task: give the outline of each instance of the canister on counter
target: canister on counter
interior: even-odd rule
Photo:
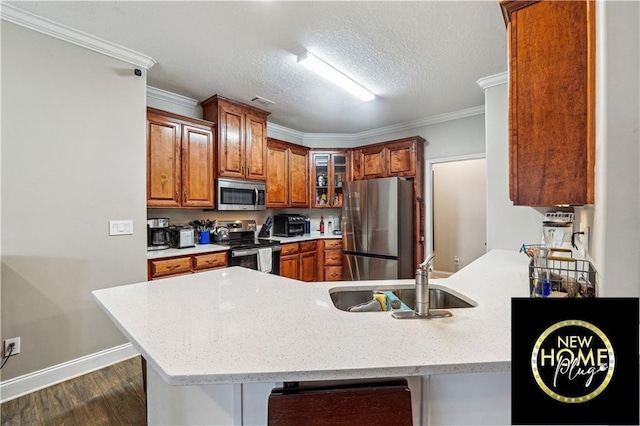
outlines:
[[[310,234],[311,230],[311,223],[309,218],[305,218],[305,234]]]

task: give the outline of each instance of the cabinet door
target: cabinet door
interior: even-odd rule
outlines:
[[[280,257],[280,276],[286,277],[298,280],[299,278],[299,257],[298,253],[293,255],[283,256]]]
[[[266,185],[266,202],[267,208],[284,208],[288,207],[289,191],[288,179],[289,181],[288,171],[289,167],[288,162],[288,151],[286,145],[276,142],[270,140],[267,145],[268,161],[268,173]]]
[[[362,148],[361,153],[361,175],[362,179],[380,178],[385,177],[385,164],[386,160],[385,153],[385,147],[381,146],[375,146],[377,147]]]
[[[386,176],[392,177],[415,176],[416,172],[416,156],[415,141],[408,141],[395,144],[392,144],[386,147]]]
[[[180,207],[180,202],[181,163],[180,156],[180,123],[165,117],[150,113],[147,117],[147,207]]]
[[[218,131],[219,135],[218,145],[219,167],[219,177],[244,178],[244,160],[245,156],[244,147],[245,117],[242,110],[234,105],[224,104],[221,102],[219,106],[219,127]]]
[[[531,4],[511,2],[501,2],[510,17],[508,28],[510,63],[510,99],[509,103],[510,135],[510,196],[515,205],[541,206],[590,204],[594,202],[594,160],[595,156],[594,125],[595,64],[594,53],[595,38],[594,17],[595,1],[543,1]]]
[[[214,207],[214,192],[213,188],[214,170],[214,154],[213,135],[211,130],[201,128],[184,124],[182,127],[182,206],[189,207]]]
[[[309,208],[309,151],[306,149],[289,146],[289,170],[288,174],[290,191],[289,194],[289,206],[299,208]]]
[[[245,178],[254,180],[267,181],[267,143],[266,118],[250,114],[247,114],[245,120],[246,125],[245,136],[245,171],[244,169]]]
[[[311,282],[316,281],[317,258],[317,254],[316,250],[311,252],[305,252],[300,254],[300,281]]]
[[[331,205],[337,208],[341,208],[343,203],[343,183],[347,181],[348,177],[347,171],[348,169],[348,157],[346,153],[340,154],[333,154],[331,160],[331,180],[332,190]]]
[[[312,176],[313,180],[312,185],[314,189],[313,194],[312,207],[329,207],[330,193],[330,186],[328,185],[330,165],[330,153],[312,153],[312,168],[313,172]]]

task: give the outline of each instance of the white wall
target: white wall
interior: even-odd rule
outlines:
[[[145,100],[146,78],[133,75],[134,66],[4,21],[1,29],[2,65],[2,199],[2,303],[2,339],[21,336],[21,354],[11,358],[2,370],[2,381],[126,343],[125,339],[94,301],[91,290],[146,280],[145,131]],[[112,219],[132,219],[135,235],[108,237],[108,221]]]
[[[529,207],[519,206],[514,206],[509,197],[508,116],[508,91],[507,84],[501,84],[485,89],[486,152],[487,168],[487,250],[496,249],[518,250],[523,243],[531,244],[540,242],[542,235],[542,222],[544,218],[544,212]]]
[[[473,159],[469,160],[440,163],[432,165],[434,188],[433,192],[434,228],[435,250],[434,269],[438,271],[455,272],[486,253],[486,159]],[[454,259],[457,255],[459,259],[459,264],[455,266]]]

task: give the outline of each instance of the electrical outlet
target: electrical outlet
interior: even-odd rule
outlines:
[[[4,343],[4,356],[6,357],[9,353],[9,347],[13,342],[14,346],[11,352],[12,356],[17,354],[20,353],[20,337],[15,337],[17,338],[6,339]]]

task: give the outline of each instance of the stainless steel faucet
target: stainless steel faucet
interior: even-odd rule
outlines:
[[[398,311],[393,313],[392,316],[397,319],[417,319],[424,318],[428,319],[450,317],[452,316],[451,312],[444,310],[429,309],[430,301],[428,275],[429,266],[436,254],[432,253],[420,264],[416,270],[415,277],[415,306],[413,311]]]

